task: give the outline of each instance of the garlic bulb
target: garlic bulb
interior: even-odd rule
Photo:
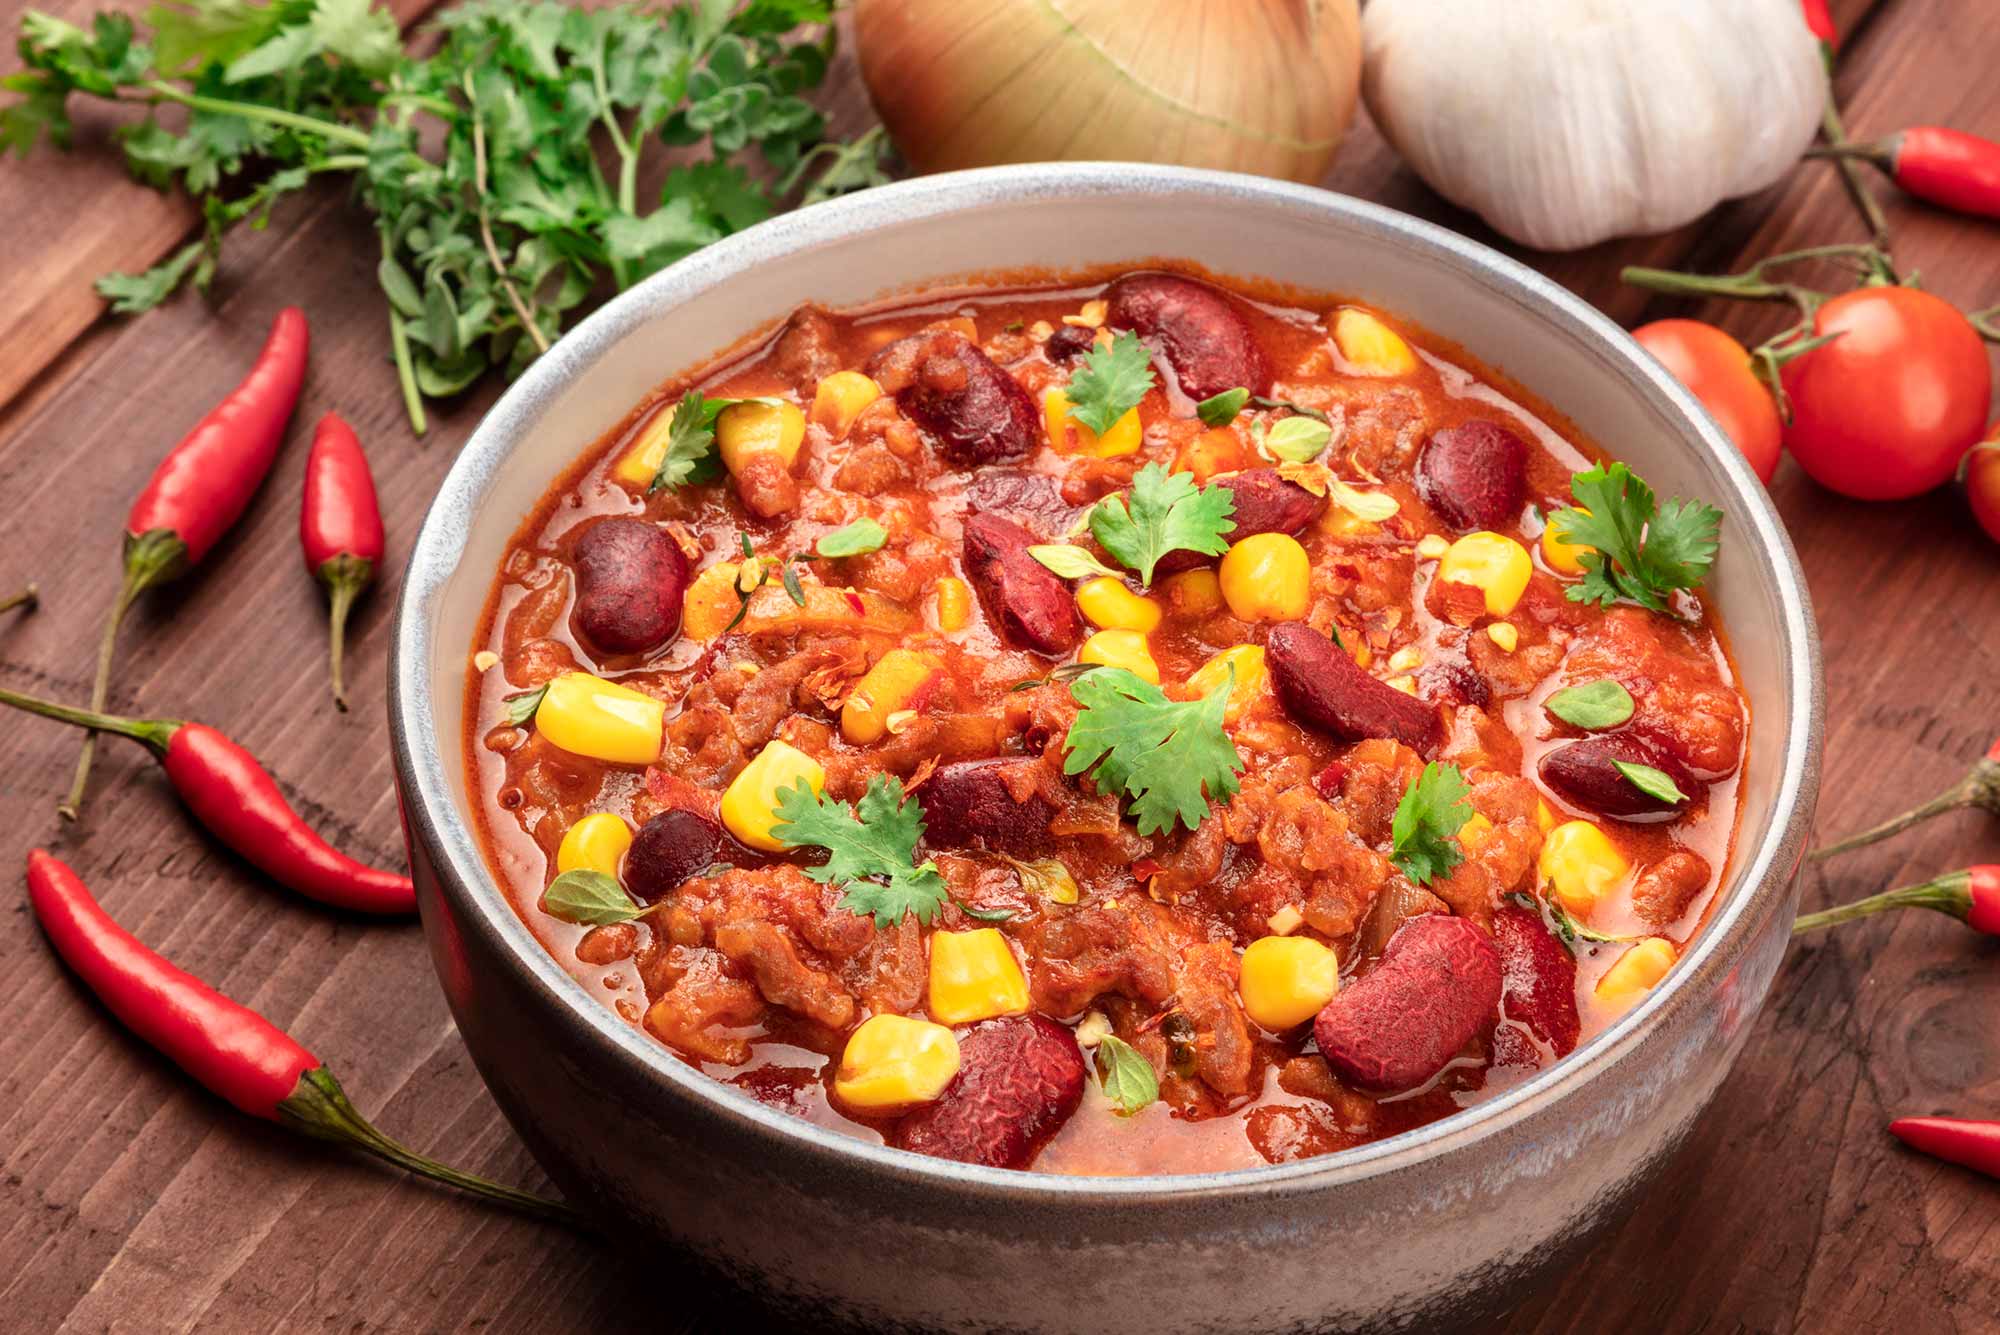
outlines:
[[[1360,75],[1360,39],[1356,0],[858,0],[854,19],[860,67],[879,115],[902,156],[919,172],[1055,159],[1139,160],[1238,170],[1311,182],[1322,177],[1353,119]]]
[[[1616,236],[1661,232],[1691,221],[1722,200],[1762,190],[1797,162],[1816,135],[1823,94],[1820,53],[1797,0],[1513,0],[1498,4],[1451,0],[1371,0],[1364,13],[1364,97],[1383,134],[1425,182],[1511,238],[1540,249],[1574,249]]]

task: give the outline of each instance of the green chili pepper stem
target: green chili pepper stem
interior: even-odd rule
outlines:
[[[1961,870],[1930,881],[1885,892],[1844,905],[1801,916],[1795,920],[1792,933],[1796,935],[1882,912],[1907,908],[1928,908],[1964,920],[1971,911],[1970,874]]]

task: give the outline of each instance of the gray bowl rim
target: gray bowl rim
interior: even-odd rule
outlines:
[[[550,1005],[566,1010],[573,1032],[644,1068],[674,1092],[831,1168],[861,1165],[906,1185],[1015,1199],[1100,1199],[1128,1204],[1317,1191],[1368,1179],[1469,1147],[1548,1109],[1570,1091],[1607,1075],[1671,1016],[1707,1000],[1744,951],[1747,934],[1736,929],[1787,892],[1811,823],[1823,706],[1819,644],[1802,570],[1775,507],[1739,452],[1692,394],[1605,315],[1548,277],[1478,242],[1393,209],[1323,189],[1235,173],[1124,162],[1072,162],[993,167],[909,179],[778,216],[702,249],[610,300],[532,364],[479,423],[441,484],[411,550],[395,615],[388,700],[395,766],[411,838],[422,841],[465,926],[483,933]],[[1754,542],[1774,583],[1792,707],[1780,747],[1761,758],[1783,766],[1767,832],[1757,847],[1739,850],[1730,895],[1662,986],[1605,1031],[1524,1083],[1434,1123],[1347,1151],[1287,1163],[1198,1173],[1094,1177],[984,1168],[870,1144],[780,1112],[690,1066],[618,1016],[549,956],[496,887],[473,832],[457,814],[446,773],[462,758],[436,754],[436,712],[428,681],[435,652],[469,652],[469,647],[433,645],[429,624],[485,487],[568,381],[656,314],[756,266],[873,231],[998,204],[1116,198],[1155,204],[1191,197],[1283,212],[1430,256],[1526,308],[1637,388],[1649,405],[1683,422],[1686,441],[1725,477],[1726,540]],[[915,275],[912,286],[957,275]]]

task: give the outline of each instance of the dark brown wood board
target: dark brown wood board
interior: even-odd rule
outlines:
[[[0,250],[0,498],[0,593],[34,578],[46,601],[35,614],[0,618],[0,684],[81,699],[99,623],[115,584],[122,518],[162,450],[236,380],[280,304],[301,303],[313,319],[313,369],[289,444],[251,513],[194,577],[146,600],[128,624],[113,705],[220,724],[266,760],[289,797],[351,854],[400,863],[382,704],[393,574],[442,471],[495,392],[490,384],[438,414],[425,441],[411,437],[396,398],[366,222],[336,189],[280,212],[267,232],[234,238],[214,293],[127,322],[104,317],[87,280],[105,268],[150,264],[186,234],[187,209],[129,184],[108,142],[87,136],[81,152],[0,166],[10,243]],[[237,1115],[117,1029],[53,959],[17,895],[0,922],[0,1308],[7,1330],[579,1330],[742,1327],[733,1304],[716,1318],[610,1248],[485,1209]],[[2000,1184],[1900,1151],[1882,1129],[1898,1113],[2000,1114],[2000,950],[1933,916],[1857,925],[1795,948],[1736,1068],[1665,1181],[1581,1264],[1534,1296],[1505,1327],[1513,1335],[1623,1331],[1863,1332],[1934,1335],[2000,1330]],[[121,922],[184,966],[285,1024],[341,1073],[360,1107],[394,1135],[460,1165],[530,1187],[546,1185],[480,1084],[453,1029],[416,927],[369,925],[290,898],[195,832],[140,749],[108,738],[85,823],[65,830],[53,814],[77,741],[53,723],[0,718],[0,868],[45,843],[81,870]],[[1852,829],[1946,785],[2000,732],[2000,558],[1949,491],[1902,505],[1857,505],[1815,488],[1788,460],[1771,488],[1803,557],[1826,644],[1830,704],[1821,830]],[[1949,0],[1851,0],[1834,6],[1848,40],[1839,84],[1857,134],[1932,122],[2000,134],[2000,33],[1985,5]],[[1753,341],[1782,325],[1782,311],[1657,300],[1617,282],[1627,262],[1732,269],[1770,252],[1861,235],[1831,170],[1813,165],[1676,233],[1528,260],[1625,322],[1696,312]],[[352,716],[326,704],[322,598],[296,551],[300,472],[312,421],[337,406],[368,443],[390,528],[390,584],[363,603],[352,628]],[[1805,902],[1818,905],[2000,855],[2000,823],[1968,812],[1804,875]],[[1888,189],[1899,260],[1967,309],[2000,302],[2000,229],[1900,202]],[[1492,238],[1409,175],[1364,122],[1328,184]],[[841,58],[822,98],[844,128],[867,123],[852,60]],[[91,6],[60,0],[47,7],[74,19]],[[10,28],[26,5],[0,0]]]

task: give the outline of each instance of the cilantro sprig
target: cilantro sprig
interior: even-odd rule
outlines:
[[[1225,802],[1237,792],[1244,762],[1222,725],[1234,674],[1198,701],[1173,702],[1158,688],[1125,669],[1101,667],[1070,682],[1071,695],[1081,707],[1067,734],[1064,773],[1072,776],[1088,771],[1098,790],[1131,799],[1130,813],[1141,836],[1170,830],[1176,821],[1193,831],[1207,815],[1212,802]]]
[[[673,410],[669,422],[668,446],[647,489],[649,493],[713,479],[719,469],[713,453],[714,423],[720,412],[735,400],[706,398],[698,389],[690,389]]]
[[[1199,488],[1189,473],[1170,473],[1158,463],[1149,463],[1137,474],[1126,497],[1112,496],[1099,501],[1089,512],[1088,525],[1093,536],[1110,556],[1140,574],[1141,583],[1150,585],[1157,562],[1171,551],[1186,549],[1206,555],[1221,555],[1229,549],[1225,535],[1235,530],[1233,491],[1219,484]]]
[[[1155,383],[1149,351],[1134,333],[1121,333],[1106,347],[1094,345],[1084,353],[1079,369],[1072,375],[1064,393],[1070,404],[1069,416],[1099,435],[1108,431],[1125,413],[1136,407]]]
[[[1406,790],[1393,815],[1391,861],[1416,885],[1425,886],[1448,874],[1464,860],[1464,853],[1455,836],[1474,813],[1467,799],[1471,790],[1460,770],[1451,764],[1431,762]]]
[[[934,861],[912,866],[915,849],[925,829],[921,802],[906,799],[900,779],[876,774],[851,812],[848,805],[816,792],[803,781],[778,791],[773,837],[788,846],[824,848],[830,855],[824,864],[803,869],[810,878],[845,889],[840,906],[860,916],[872,916],[878,928],[889,928],[909,913],[928,926],[949,898],[947,885]]]
[[[1570,488],[1578,507],[1561,509],[1549,517],[1548,525],[1567,542],[1596,549],[1579,554],[1585,577],[1566,591],[1568,600],[1607,606],[1622,599],[1656,611],[1668,611],[1666,599],[1677,590],[1698,588],[1714,561],[1722,513],[1705,503],[1677,498],[1660,507],[1652,489],[1621,462],[1575,474]]]
[[[423,401],[458,394],[491,368],[514,374],[550,345],[600,283],[622,288],[796,199],[801,203],[882,181],[879,134],[844,145],[824,140],[825,120],[801,95],[822,82],[832,50],[829,0],[759,0],[586,10],[548,0],[469,0],[437,15],[438,46],[421,59],[406,52],[394,15],[363,0],[192,0],[148,8],[143,20],[102,12],[85,28],[34,12],[22,18],[18,47],[25,68],[0,85],[15,96],[0,106],[0,150],[72,146],[71,99],[96,99],[161,111],[119,133],[128,172],[152,187],[186,191],[205,220],[204,235],[142,275],[108,274],[98,287],[121,314],[149,309],[185,286],[208,287],[226,235],[241,224],[261,227],[275,206],[328,175],[351,182],[379,237],[378,281],[390,310],[390,348],[414,430],[424,430]],[[698,144],[706,151],[662,173],[668,151]],[[661,175],[658,193],[641,196],[640,180]]]

